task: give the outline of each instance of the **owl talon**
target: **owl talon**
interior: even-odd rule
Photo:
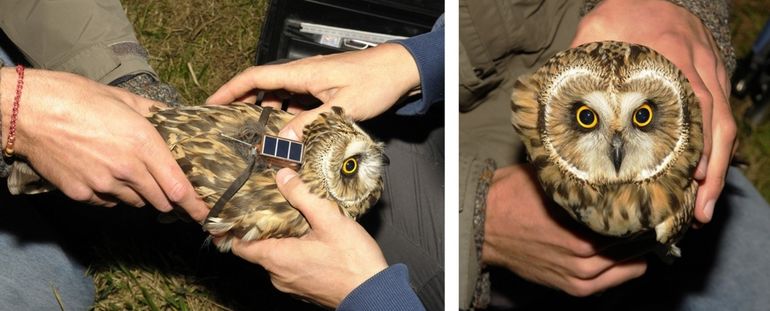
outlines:
[[[672,244],[668,246],[668,250],[667,255],[679,258],[681,257],[681,249],[674,244]]]

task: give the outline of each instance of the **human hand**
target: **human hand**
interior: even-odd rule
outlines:
[[[353,52],[311,57],[279,65],[268,65],[252,67],[237,75],[208,98],[207,104],[225,104],[238,100],[254,103],[256,97],[252,95],[252,90],[283,90],[300,94],[308,94],[318,99],[323,103],[320,107],[300,113],[284,127],[281,136],[294,139],[301,138],[303,127],[316,118],[319,113],[330,110],[332,106],[341,106],[354,120],[365,120],[380,114],[395,104],[400,97],[419,85],[419,75],[416,63],[409,52],[401,44],[385,43],[373,48]]]
[[[152,106],[159,104],[117,88],[106,86],[73,74],[27,69],[25,73],[24,84],[17,122],[15,150],[16,155],[27,160],[42,176],[71,198],[97,205],[114,206],[119,201],[138,207],[144,206],[146,201],[161,211],[170,211],[173,203],[183,208],[196,220],[203,220],[209,211],[205,203],[200,199],[171,155],[166,144],[151,124],[138,113],[147,114]],[[3,143],[7,140],[7,130],[10,119],[17,75],[10,69],[3,69],[0,88],[3,126]]]
[[[729,105],[730,83],[720,52],[709,32],[698,18],[683,8],[664,0],[605,0],[581,20],[571,47],[591,42],[607,40],[621,41],[645,45],[658,51],[683,71],[699,100],[703,116],[704,144],[704,152],[697,167],[694,178],[700,182],[695,207],[695,219],[701,223],[708,223],[712,218],[714,205],[724,186],[727,170],[734,151],[737,128]]]
[[[274,238],[258,241],[244,242],[238,239],[233,240],[232,249],[233,253],[249,261],[263,266],[270,274],[273,285],[279,290],[306,298],[329,307],[336,307],[348,294],[365,281],[384,269],[388,266],[379,247],[373,238],[355,221],[341,214],[338,206],[331,201],[323,199],[311,194],[306,186],[294,171],[284,168],[277,173],[276,180],[280,191],[289,202],[303,214],[312,228],[307,234],[299,238]]]
[[[559,206],[547,206],[532,167],[528,165],[518,165],[498,169],[495,173],[487,198],[484,244],[482,248],[482,260],[487,264],[505,267],[525,279],[550,287],[558,288],[573,296],[587,296],[610,288],[642,275],[646,271],[647,263],[642,259],[625,260],[607,254],[614,252],[616,255],[626,250],[617,251],[622,245],[610,246],[611,240],[600,236],[582,228],[572,228],[570,224],[576,223],[560,210],[548,211]],[[635,253],[626,254],[624,258],[634,258],[643,250],[635,250]]]

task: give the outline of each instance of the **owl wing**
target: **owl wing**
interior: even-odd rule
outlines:
[[[542,69],[534,73],[522,76],[515,82],[511,104],[512,116],[511,120],[514,128],[521,138],[527,150],[531,162],[536,165],[538,169],[543,169],[548,158],[546,151],[543,145],[538,127],[541,106],[538,100],[541,91]]]
[[[248,166],[247,161],[251,145],[256,137],[249,137],[255,129],[262,111],[261,107],[237,103],[226,106],[204,106],[177,108],[161,110],[148,118],[168,144],[173,155],[198,193],[211,206],[217,201],[224,191]],[[266,134],[276,134],[291,116],[287,113],[273,111],[266,125]]]
[[[261,107],[244,104],[232,104],[227,106],[203,106],[168,109],[159,111],[149,119],[167,142],[173,155],[197,192],[209,206],[213,206],[227,189],[249,166],[250,145],[258,138],[257,124],[263,111]],[[250,177],[231,199],[227,201],[219,214],[209,219],[203,228],[215,235],[225,235],[224,239],[219,246],[221,250],[229,250],[232,237],[236,236],[245,240],[262,239],[272,237],[299,236],[307,232],[308,226],[301,214],[288,203],[279,192],[275,183],[275,176],[277,169],[258,159]],[[277,135],[278,131],[291,119],[291,115],[282,111],[272,111],[265,127],[265,134]]]

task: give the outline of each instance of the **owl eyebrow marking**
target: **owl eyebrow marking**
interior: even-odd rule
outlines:
[[[568,162],[556,153],[546,130],[541,133],[541,139],[542,139],[551,159],[555,159],[561,168],[568,171],[570,173],[576,178],[582,181],[588,181],[588,173],[579,169]],[[594,72],[589,69],[584,67],[574,67],[560,73],[556,78],[554,78],[547,89],[547,96],[552,97],[559,87],[567,80],[576,78],[580,76],[590,75]],[[550,115],[550,104],[544,106],[544,115]]]
[[[665,156],[663,160],[658,165],[651,169],[645,169],[640,172],[639,177],[634,181],[639,182],[643,182],[658,175],[664,170],[673,165],[679,155],[684,151],[685,147],[689,142],[689,131],[683,122],[686,115],[687,103],[682,100],[682,92],[681,87],[671,75],[671,74],[661,70],[651,69],[643,69],[635,72],[629,76],[625,81],[628,82],[640,79],[653,79],[661,82],[672,91],[677,99],[680,103],[679,116],[677,123],[678,129],[681,134],[677,140],[673,151]]]

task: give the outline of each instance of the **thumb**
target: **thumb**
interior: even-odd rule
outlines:
[[[278,188],[281,193],[293,207],[300,211],[314,230],[328,226],[334,221],[334,217],[341,216],[339,209],[333,202],[321,198],[316,195],[312,194],[296,172],[288,168],[282,168],[276,175],[276,179]]]

